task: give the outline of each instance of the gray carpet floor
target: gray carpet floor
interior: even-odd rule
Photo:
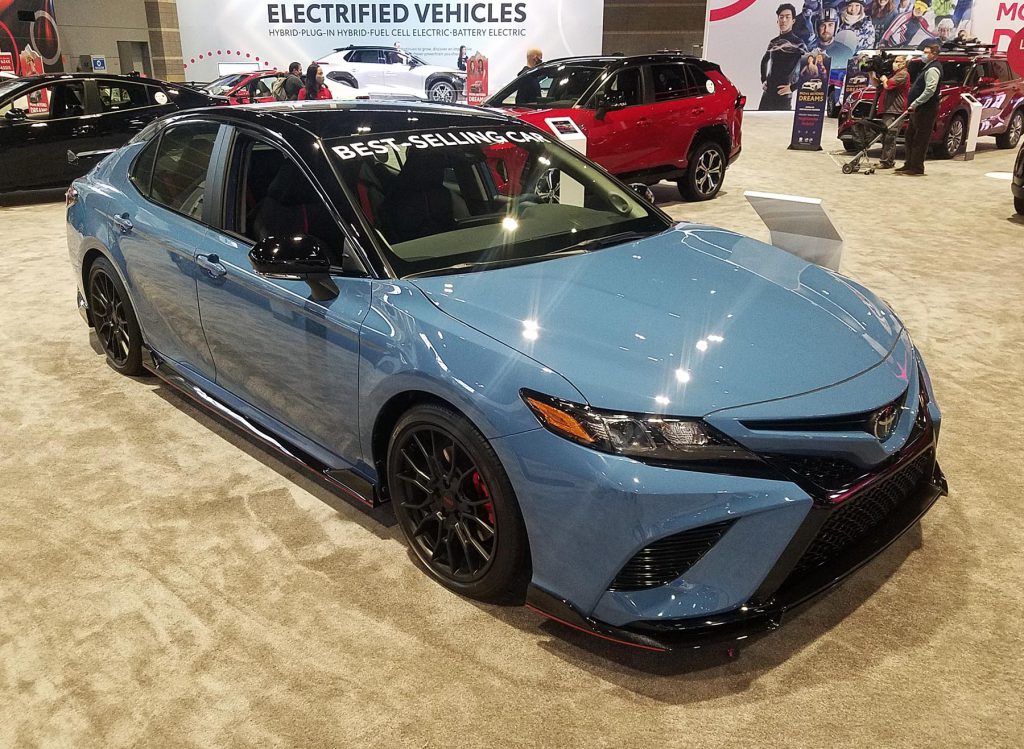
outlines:
[[[0,212],[0,746],[611,746],[1021,746],[1024,742],[1021,690],[1024,623],[1024,429],[1024,270],[1024,222],[1013,216],[1008,182],[985,174],[1010,171],[1013,155],[983,140],[983,152],[971,163],[929,162],[927,178],[842,174],[830,153],[787,152],[789,117],[747,116],[744,150],[717,201],[684,205],[670,184],[657,187],[659,202],[674,215],[768,237],[741,194],[748,189],[822,197],[847,238],[842,270],[892,302],[926,357],[945,418],[939,456],[952,490],[916,529],[836,591],[730,661],[716,652],[656,656],[623,650],[545,622],[525,609],[479,605],[447,592],[415,569],[396,529],[369,518],[195,409],[152,379],[124,379],[107,367],[76,312],[60,202],[16,199]]]

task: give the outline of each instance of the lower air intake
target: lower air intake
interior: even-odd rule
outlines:
[[[726,533],[734,521],[730,520],[692,529],[659,540],[638,551],[621,570],[609,587],[609,591],[636,591],[661,586],[681,576],[706,554]]]

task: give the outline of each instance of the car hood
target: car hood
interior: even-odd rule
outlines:
[[[415,279],[413,283],[442,311],[519,351],[566,377],[592,406],[626,411],[701,416],[716,410],[801,394],[840,382],[879,364],[895,346],[903,326],[875,296],[850,280],[763,243],[714,227],[682,224],[671,230],[645,239],[585,254],[489,271]]]

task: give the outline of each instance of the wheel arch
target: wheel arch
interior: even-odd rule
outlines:
[[[355,88],[358,88],[358,81],[352,73],[345,71],[333,71],[327,75],[329,79],[339,83],[348,84]]]
[[[446,82],[453,86],[458,94],[459,87],[455,76],[449,73],[437,72],[428,76],[424,84],[424,88],[425,92],[429,92],[429,89],[435,84],[439,82]]]
[[[731,140],[727,126],[721,123],[717,123],[712,125],[703,126],[696,131],[687,150],[687,163],[695,149],[705,142],[710,141],[714,142],[721,146],[723,150],[726,162],[728,162],[731,146]]]

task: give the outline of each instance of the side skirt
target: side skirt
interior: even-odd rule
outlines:
[[[263,447],[271,449],[274,453],[307,472],[334,490],[349,502],[367,508],[377,508],[384,504],[376,490],[375,486],[352,470],[334,468],[326,464],[297,445],[280,435],[272,432],[232,408],[194,383],[172,365],[153,351],[148,351],[148,357],[144,357],[144,367],[177,392],[183,395],[223,422],[227,423]]]

